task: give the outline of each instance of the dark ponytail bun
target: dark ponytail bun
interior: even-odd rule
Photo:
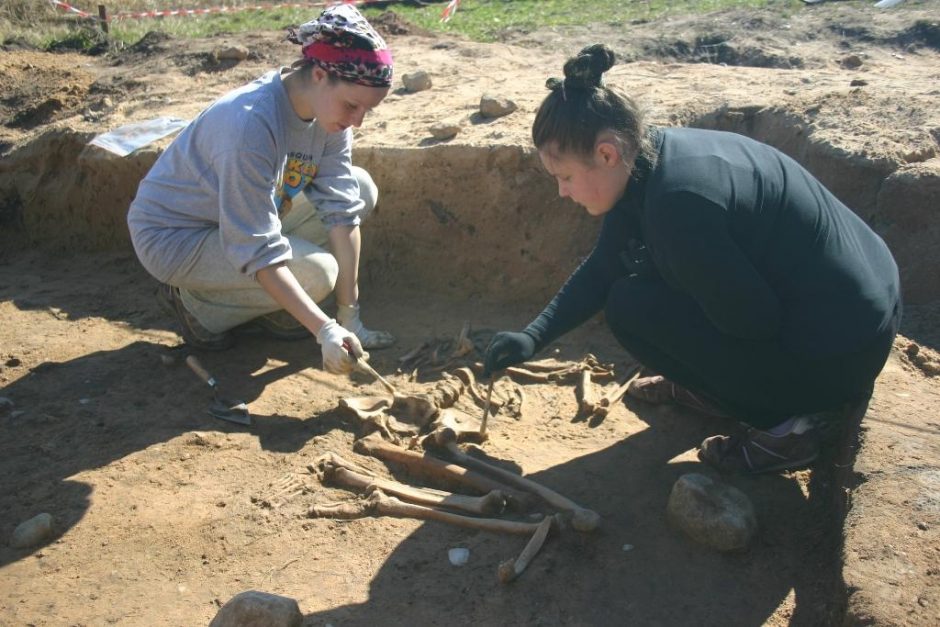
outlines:
[[[564,66],[565,86],[569,88],[584,89],[599,87],[602,82],[602,75],[615,64],[615,56],[612,50],[604,44],[594,44],[584,48],[577,56],[568,60]]]

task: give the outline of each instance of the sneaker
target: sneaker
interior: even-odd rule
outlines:
[[[275,339],[287,341],[295,341],[312,337],[310,331],[285,310],[279,310],[253,319],[241,327],[250,332],[259,331]]]
[[[167,312],[175,317],[181,333],[186,343],[195,348],[209,350],[224,350],[230,348],[234,343],[234,337],[229,332],[215,333],[205,328],[185,307],[181,300],[178,288],[162,282],[156,293],[158,302]]]
[[[698,452],[699,459],[721,471],[751,474],[792,470],[804,467],[815,461],[819,454],[821,438],[818,427],[811,427],[801,432],[792,431],[782,435],[778,435],[750,427],[742,434],[734,436],[715,435],[705,439],[702,443]]]
[[[654,375],[635,379],[630,385],[627,392],[629,396],[640,399],[653,404],[671,404],[685,407],[706,415],[716,417],[730,417],[728,413],[720,407],[718,403],[672,382],[661,375]]]

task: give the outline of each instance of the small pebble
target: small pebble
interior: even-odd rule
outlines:
[[[929,525],[925,522],[921,521],[917,523],[917,527],[921,530],[925,531],[929,529]]]
[[[448,551],[448,557],[451,564],[455,566],[463,566],[468,562],[470,553],[469,549],[463,548],[453,548]]]
[[[634,549],[634,545],[630,544],[625,544],[621,547],[624,552],[628,552]]]

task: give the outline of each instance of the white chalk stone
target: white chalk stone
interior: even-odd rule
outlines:
[[[463,566],[468,562],[470,553],[469,549],[463,548],[453,548],[448,551],[448,557],[451,564],[455,566]]]

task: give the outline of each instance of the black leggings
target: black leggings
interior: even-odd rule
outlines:
[[[814,358],[789,352],[776,341],[735,338],[719,332],[690,297],[669,287],[661,279],[632,277],[617,281],[610,290],[605,311],[608,325],[621,345],[644,366],[693,391],[715,400],[737,419],[760,429],[770,428],[793,416],[835,409],[847,402],[859,400],[870,395],[874,381],[887,359],[900,321],[900,305],[896,308],[892,323],[866,346],[857,351],[832,357]]]

